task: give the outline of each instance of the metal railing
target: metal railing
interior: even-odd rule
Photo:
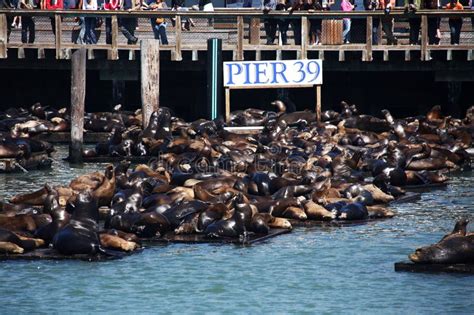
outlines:
[[[213,12],[160,10],[156,11],[100,11],[66,10],[49,11],[45,10],[0,10],[0,58],[8,58],[8,49],[18,49],[19,56],[25,48],[38,49],[38,58],[44,58],[44,50],[54,50],[56,59],[69,59],[71,50],[85,46],[80,43],[82,26],[79,18],[96,18],[94,29],[98,43],[85,45],[89,52],[89,58],[94,58],[94,51],[102,50],[107,52],[107,58],[113,60],[119,59],[119,50],[135,51],[140,49],[139,42],[129,41],[122,33],[126,21],[132,21],[132,26],[128,25],[135,37],[139,39],[154,38],[152,23],[158,18],[164,18],[167,25],[166,30],[169,43],[160,45],[160,50],[170,50],[172,60],[182,60],[182,51],[191,51],[194,59],[199,51],[206,50],[206,41],[210,38],[221,38],[223,43],[223,50],[232,51],[234,60],[244,60],[244,52],[254,51],[258,60],[261,51],[276,51],[277,55],[283,51],[295,51],[298,58],[307,58],[308,52],[317,51],[324,57],[324,51],[339,51],[339,60],[344,60],[345,51],[361,51],[363,61],[371,61],[374,51],[383,51],[384,57],[391,51],[404,51],[406,60],[410,59],[410,52],[418,50],[421,60],[431,60],[430,53],[437,50],[445,50],[449,54],[455,50],[467,50],[467,60],[473,60],[474,42],[474,11],[420,10],[415,13],[406,13],[400,9],[396,9],[387,14],[382,11],[354,11],[350,12],[334,11],[315,12],[299,11],[289,12],[275,11],[267,13],[254,9],[217,9]],[[22,37],[22,30],[10,26],[14,16],[29,17],[33,17],[35,28],[33,41],[27,28]],[[458,45],[451,44],[450,22],[452,18],[463,21]],[[350,43],[344,43],[343,34],[343,18],[352,20]],[[269,26],[276,30],[270,39],[265,29]],[[415,32],[409,33],[415,27]]]

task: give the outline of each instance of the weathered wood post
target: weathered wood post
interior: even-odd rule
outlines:
[[[141,89],[142,111],[142,125],[144,129],[147,127],[150,118],[153,112],[158,110],[159,104],[159,63],[160,59],[159,54],[159,40],[142,40],[140,49],[141,63]],[[180,25],[176,26],[180,28]]]
[[[85,48],[81,48],[72,53],[71,68],[71,140],[69,150],[69,159],[71,163],[82,163],[83,130],[84,120],[85,95],[86,83],[86,60],[87,52]]]
[[[7,25],[8,21],[6,15],[4,14],[0,14],[0,58],[7,58],[7,51],[8,33],[8,29]]]

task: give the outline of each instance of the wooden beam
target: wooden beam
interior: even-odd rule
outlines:
[[[366,22],[366,46],[365,57],[365,61],[371,61],[373,60],[372,51],[372,44],[373,36],[372,32],[373,24],[373,20],[372,16],[368,16]]]
[[[227,88],[225,88],[225,117],[226,123],[229,123],[230,121],[230,90],[227,86]]]
[[[236,56],[236,60],[240,61],[245,59],[244,58],[243,51],[244,31],[244,25],[243,16],[238,16],[237,19],[237,37]]]
[[[324,53],[325,55],[324,50],[319,50],[318,53],[318,59],[323,60],[324,60]]]
[[[18,59],[24,59],[25,57],[25,52],[23,47],[20,47],[19,49],[18,47],[17,54]]]
[[[256,50],[256,54],[255,59],[256,61],[260,61],[261,59],[261,50]]]
[[[7,45],[8,41],[7,22],[8,24],[6,14],[0,14],[0,58],[7,58]]]
[[[452,61],[452,51],[453,50],[449,49],[447,51],[447,61]]]
[[[383,61],[389,61],[389,51],[387,50],[383,50]]]
[[[421,60],[423,61],[427,60],[427,53],[428,35],[428,22],[427,17],[426,15],[422,15],[421,20]]]
[[[282,60],[282,51],[283,50],[280,49],[276,50],[276,60]]]
[[[141,69],[141,89],[142,111],[142,120],[143,130],[147,127],[152,113],[158,110],[159,104],[159,89],[160,59],[159,40],[146,39],[148,40],[142,40],[140,45]]]
[[[88,60],[93,60],[95,59],[94,48],[89,48],[87,49],[88,55]]]
[[[316,85],[316,112],[317,122],[321,122],[321,85]]]
[[[411,51],[409,50],[405,50],[405,61],[410,61],[411,59]]]
[[[467,60],[469,61],[473,61],[474,59],[474,50],[468,50],[467,55]]]
[[[174,58],[176,61],[180,61],[182,60],[181,45],[182,44],[181,39],[182,41],[181,34],[181,16],[176,16],[175,25],[175,51]]]
[[[62,33],[62,25],[61,16],[56,14],[54,17],[55,21],[55,43],[56,55],[56,59],[61,59],[63,58],[62,49],[61,51]]]
[[[107,58],[110,60],[118,60],[119,58],[118,50],[117,46],[118,30],[118,25],[117,16],[115,15],[111,17],[111,48],[108,52]]]
[[[83,130],[84,120],[84,112],[86,88],[86,56],[87,52],[85,48],[80,48],[73,53],[71,64],[71,141],[69,149],[69,158],[71,163],[82,163]]]
[[[343,61],[345,61],[345,51],[342,49],[340,49],[339,52],[339,58],[338,58],[340,62]]]
[[[301,58],[303,59],[307,59],[307,55],[308,35],[308,20],[306,16],[303,16],[301,19]]]
[[[44,48],[38,48],[37,53],[37,58],[40,59],[45,59],[45,52]]]
[[[197,49],[193,49],[192,52],[192,61],[198,61],[198,51]]]

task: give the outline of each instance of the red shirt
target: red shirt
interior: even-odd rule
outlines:
[[[120,3],[120,0],[109,0],[104,2],[104,10],[117,10]]]
[[[63,9],[63,0],[45,0],[45,9],[50,10],[54,10]]]

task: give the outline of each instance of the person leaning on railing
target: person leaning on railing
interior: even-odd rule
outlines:
[[[46,10],[62,10],[64,7],[63,0],[41,0],[41,9]],[[55,30],[56,26],[55,17],[53,16],[51,17],[50,18],[51,25],[52,27],[52,31],[54,35],[56,34]]]
[[[379,0],[379,8],[383,10],[384,10],[384,15],[381,19],[382,25],[382,29],[386,35],[387,37],[387,44],[390,45],[396,45],[398,41],[396,37],[395,37],[393,33],[394,19],[390,15],[391,10],[395,7],[395,0]]]
[[[292,18],[291,21],[291,27],[292,27],[295,44],[296,45],[301,45],[301,18]],[[290,14],[295,11],[302,11],[305,9],[304,6],[304,0],[293,0],[293,4],[292,5],[289,9]]]
[[[137,19],[133,17],[122,17],[118,19],[119,28],[122,33],[127,39],[127,44],[135,44],[138,42],[138,38],[135,35],[135,31],[137,24]],[[130,11],[139,9],[139,6],[135,6],[134,0],[124,0],[121,3],[121,9]]]
[[[15,9],[15,6],[14,6],[12,1],[10,0],[0,0],[0,9],[11,10]],[[7,15],[7,41],[10,40],[10,35],[12,31],[13,16]]]
[[[120,0],[105,0],[102,5],[102,10],[109,11],[117,11],[120,5]],[[112,41],[112,21],[111,17],[106,17],[105,19],[106,39],[106,43],[111,45]]]
[[[287,37],[287,33],[289,25],[289,21],[288,18],[283,17],[279,17],[277,23],[279,32],[281,37],[282,45],[286,45],[288,44]],[[290,4],[287,3],[286,0],[277,0],[276,11],[287,11],[291,8]]]
[[[309,45],[321,45],[322,23],[322,18],[309,18]],[[319,0],[305,0],[304,9],[311,13],[325,10],[329,10],[329,6],[324,7]]]
[[[264,21],[264,25],[266,37],[266,44],[269,45],[273,45],[275,40],[276,34],[277,24],[277,20],[274,18],[270,18],[266,17]],[[276,1],[274,0],[263,0],[263,11],[264,13],[268,13],[271,11],[276,9]]]
[[[351,20],[350,18],[349,18],[343,18],[343,40],[345,44],[351,43],[350,42]],[[347,12],[353,11],[354,9],[354,5],[348,0],[342,0],[341,3],[341,10]]]
[[[95,31],[95,29],[97,21],[95,17],[90,16],[86,16],[85,18],[84,16],[84,23],[83,28],[84,26],[83,42],[86,44],[96,44],[97,42],[97,37]],[[81,0],[79,6],[84,10],[97,10],[98,8],[97,0]]]
[[[22,22],[21,39],[22,43],[34,43],[35,39],[35,25],[34,18],[31,16],[24,16],[22,20]],[[21,0],[18,6],[22,9],[28,10],[32,10],[36,8],[36,4],[34,0]]]
[[[441,19],[435,16],[428,16],[427,20],[428,24],[427,26],[428,32],[428,44],[433,45],[438,45],[440,42],[440,36],[439,32],[440,24]],[[430,10],[435,10],[440,8],[439,0],[423,0],[422,4],[422,8]]]
[[[410,31],[409,40],[409,44],[412,45],[416,45],[418,44],[420,28],[421,26],[421,17],[415,15],[416,11],[420,9],[421,7],[421,0],[405,0],[405,12],[410,15],[409,20]]]
[[[449,19],[449,23],[451,39],[451,44],[454,45],[459,45],[460,39],[460,34],[463,22],[463,21],[462,17],[450,17]],[[457,0],[450,0],[450,2],[446,5],[446,9],[449,10],[463,10],[464,8],[462,4]]]
[[[167,24],[164,17],[152,17],[150,20],[155,39],[160,40],[162,45],[168,45],[168,41],[166,31]],[[153,10],[163,10],[167,9],[166,1],[162,0],[148,0],[147,3],[143,3],[144,9]]]

